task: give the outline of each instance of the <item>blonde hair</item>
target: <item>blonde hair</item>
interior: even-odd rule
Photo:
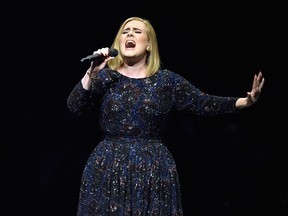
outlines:
[[[126,19],[121,25],[117,33],[111,48],[116,48],[114,49],[120,50],[120,48],[119,39],[126,24],[130,22],[135,20],[144,23],[147,29],[147,31],[146,31],[149,43],[149,50],[147,54],[147,58],[146,61],[147,67],[146,72],[147,76],[150,76],[154,74],[159,70],[161,66],[161,62],[159,52],[157,38],[156,33],[150,21],[146,19],[138,17],[131,17],[127,19]],[[118,70],[121,66],[123,63],[123,58],[120,52],[115,58],[111,60],[107,63],[109,67],[110,68],[114,70]]]

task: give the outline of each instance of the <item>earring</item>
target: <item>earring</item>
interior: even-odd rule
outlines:
[[[150,52],[150,48],[149,46],[145,49],[149,52]]]

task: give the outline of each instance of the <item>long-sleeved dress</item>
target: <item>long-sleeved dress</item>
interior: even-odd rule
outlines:
[[[70,112],[79,115],[92,108],[97,100],[102,100],[100,111],[100,126],[105,135],[100,143],[95,143],[95,147],[88,159],[82,175],[77,216],[106,216],[110,215],[125,216],[153,216],[183,216],[183,211],[181,201],[181,193],[177,170],[174,159],[161,138],[161,128],[165,123],[168,113],[174,109],[195,113],[201,115],[212,115],[236,112],[235,105],[237,97],[223,97],[206,94],[198,89],[180,75],[168,70],[160,70],[152,76],[147,78],[130,78],[108,68],[104,68],[98,72],[97,76],[92,82],[91,90],[84,90],[80,80],[71,92],[67,100],[67,105]]]

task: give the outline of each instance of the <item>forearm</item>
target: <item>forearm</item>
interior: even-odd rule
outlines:
[[[91,92],[84,89],[80,80],[70,93],[67,99],[67,104],[68,110],[72,113],[77,114],[81,114],[86,110],[88,109],[90,102],[91,94],[89,93]]]

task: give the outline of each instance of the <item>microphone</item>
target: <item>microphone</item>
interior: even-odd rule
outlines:
[[[106,56],[105,56],[102,54],[92,54],[94,55],[90,55],[81,59],[81,63],[82,62],[87,60],[92,61],[98,60],[97,61],[103,60],[108,57]],[[113,48],[111,48],[108,53],[108,56],[112,57],[116,57],[118,54],[118,50]]]

